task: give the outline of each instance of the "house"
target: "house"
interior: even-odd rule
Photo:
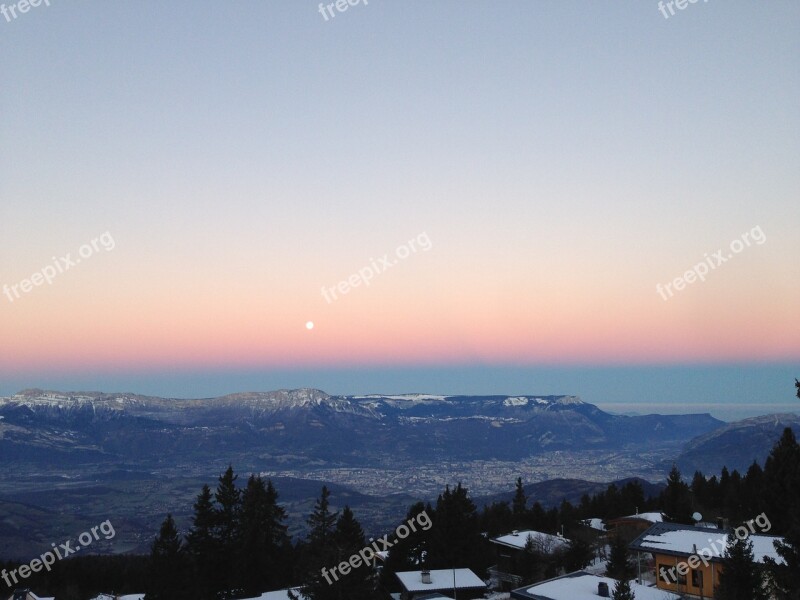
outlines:
[[[515,530],[508,534],[490,539],[495,549],[497,564],[489,568],[490,577],[500,586],[507,589],[521,585],[529,570],[531,557],[524,552],[529,538],[530,538],[534,555],[538,557],[550,556],[567,551],[570,541],[559,535],[553,535],[532,530]]]
[[[246,599],[247,600],[290,600],[289,591],[290,591],[300,600],[306,599],[300,588],[292,588],[290,589],[285,589],[267,592],[264,593],[257,597]]]
[[[658,589],[676,592],[695,597],[711,598],[719,581],[719,576],[722,568],[721,559],[732,531],[668,523],[658,523],[653,525],[630,544],[629,548],[640,556],[651,557]],[[783,539],[778,537],[752,534],[746,538],[753,543],[754,560],[758,563],[763,563],[766,557],[770,557],[783,564],[783,559],[776,553],[773,542]],[[642,575],[640,571],[638,579],[642,581]],[[736,533],[740,531],[744,527],[738,527]]]
[[[607,529],[609,536],[622,536],[626,541],[630,541],[656,523],[660,523],[665,521],[665,514],[658,512],[637,513],[635,514],[608,520],[607,523]]]
[[[614,579],[593,575],[583,571],[578,571],[529,586],[511,591],[511,598],[518,600],[595,600],[599,597],[612,597],[616,583]],[[632,582],[630,587],[634,593],[636,600],[679,600],[679,596],[654,588]]]
[[[603,520],[599,518],[588,518],[590,519],[585,519],[579,522],[584,526],[596,531],[604,533],[606,530],[606,526]]]
[[[479,578],[472,570],[465,568],[452,569],[428,570],[399,572],[395,574],[402,586],[401,600],[419,600],[423,598],[455,592],[459,600],[468,600],[476,598],[482,598],[488,589],[484,581]]]

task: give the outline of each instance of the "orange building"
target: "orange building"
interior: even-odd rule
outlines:
[[[697,527],[670,523],[656,523],[632,542],[629,548],[639,556],[638,565],[642,564],[643,555],[651,555],[657,588],[698,598],[712,598],[722,569],[721,561],[730,535],[734,535],[734,531],[743,537],[747,534],[747,539],[753,543],[754,560],[762,564],[765,557],[771,557],[780,563],[782,559],[776,553],[773,542],[782,538],[754,533],[756,528],[739,527],[735,531]],[[641,582],[643,573],[637,574]]]

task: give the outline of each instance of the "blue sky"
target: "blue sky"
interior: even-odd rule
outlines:
[[[569,393],[600,402],[652,402],[704,406],[733,403],[755,414],[791,404],[792,365],[800,364],[800,207],[799,4],[698,1],[665,20],[656,2],[362,2],[325,21],[314,2],[49,2],[0,24],[0,286],[0,366],[0,394],[28,387],[117,389],[177,396],[206,395],[242,389],[311,386],[333,392],[422,391],[445,393]],[[425,232],[433,246],[329,305],[319,290],[346,280],[372,259]],[[767,238],[665,301],[655,291],[756,226]],[[19,293],[32,275],[106,231],[116,244],[48,283]],[[729,387],[732,364],[745,384]]]

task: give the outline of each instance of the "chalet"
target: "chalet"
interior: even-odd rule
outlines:
[[[511,600],[595,600],[599,597],[611,598],[617,581],[610,578],[593,575],[583,571],[577,571],[552,579],[511,591]],[[636,600],[679,600],[679,596],[651,587],[631,582],[631,588],[634,593]]]
[[[300,588],[288,588],[290,589],[285,589],[267,592],[263,593],[258,597],[246,599],[247,600],[291,600],[290,591],[300,600],[305,600],[306,596],[302,592]]]
[[[617,536],[621,535],[626,541],[630,541],[646,530],[654,524],[664,522],[665,520],[665,514],[658,512],[637,513],[635,514],[608,520],[607,525],[607,529],[609,536]]]
[[[452,569],[428,570],[400,572],[395,573],[402,587],[401,600],[420,600],[431,597],[443,596],[448,593],[454,593],[461,600],[469,600],[477,598],[482,598],[488,589],[484,581],[479,578],[472,570],[465,568]]]
[[[658,523],[653,525],[633,541],[629,547],[640,558],[637,562],[641,565],[642,555],[651,559],[657,588],[661,590],[675,592],[697,598],[711,598],[719,581],[719,576],[722,568],[721,559],[732,531],[668,523]],[[783,539],[772,536],[752,534],[746,538],[753,543],[754,560],[758,563],[763,563],[766,557],[770,557],[783,564],[783,559],[776,553],[773,542]],[[642,581],[641,566],[638,580]]]
[[[591,529],[602,533],[606,533],[606,526],[603,520],[599,518],[591,518],[580,521],[580,524]]]
[[[495,549],[497,564],[489,568],[489,572],[493,580],[501,587],[507,589],[521,585],[525,575],[526,558],[524,552],[530,538],[534,555],[543,556],[549,556],[567,551],[570,541],[559,535],[553,535],[532,530],[513,531],[511,533],[490,539]]]

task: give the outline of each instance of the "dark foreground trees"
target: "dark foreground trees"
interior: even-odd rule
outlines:
[[[768,595],[765,590],[764,578],[761,569],[754,561],[752,544],[749,540],[730,535],[726,550],[723,556],[718,585],[714,595],[715,600],[768,600]]]

